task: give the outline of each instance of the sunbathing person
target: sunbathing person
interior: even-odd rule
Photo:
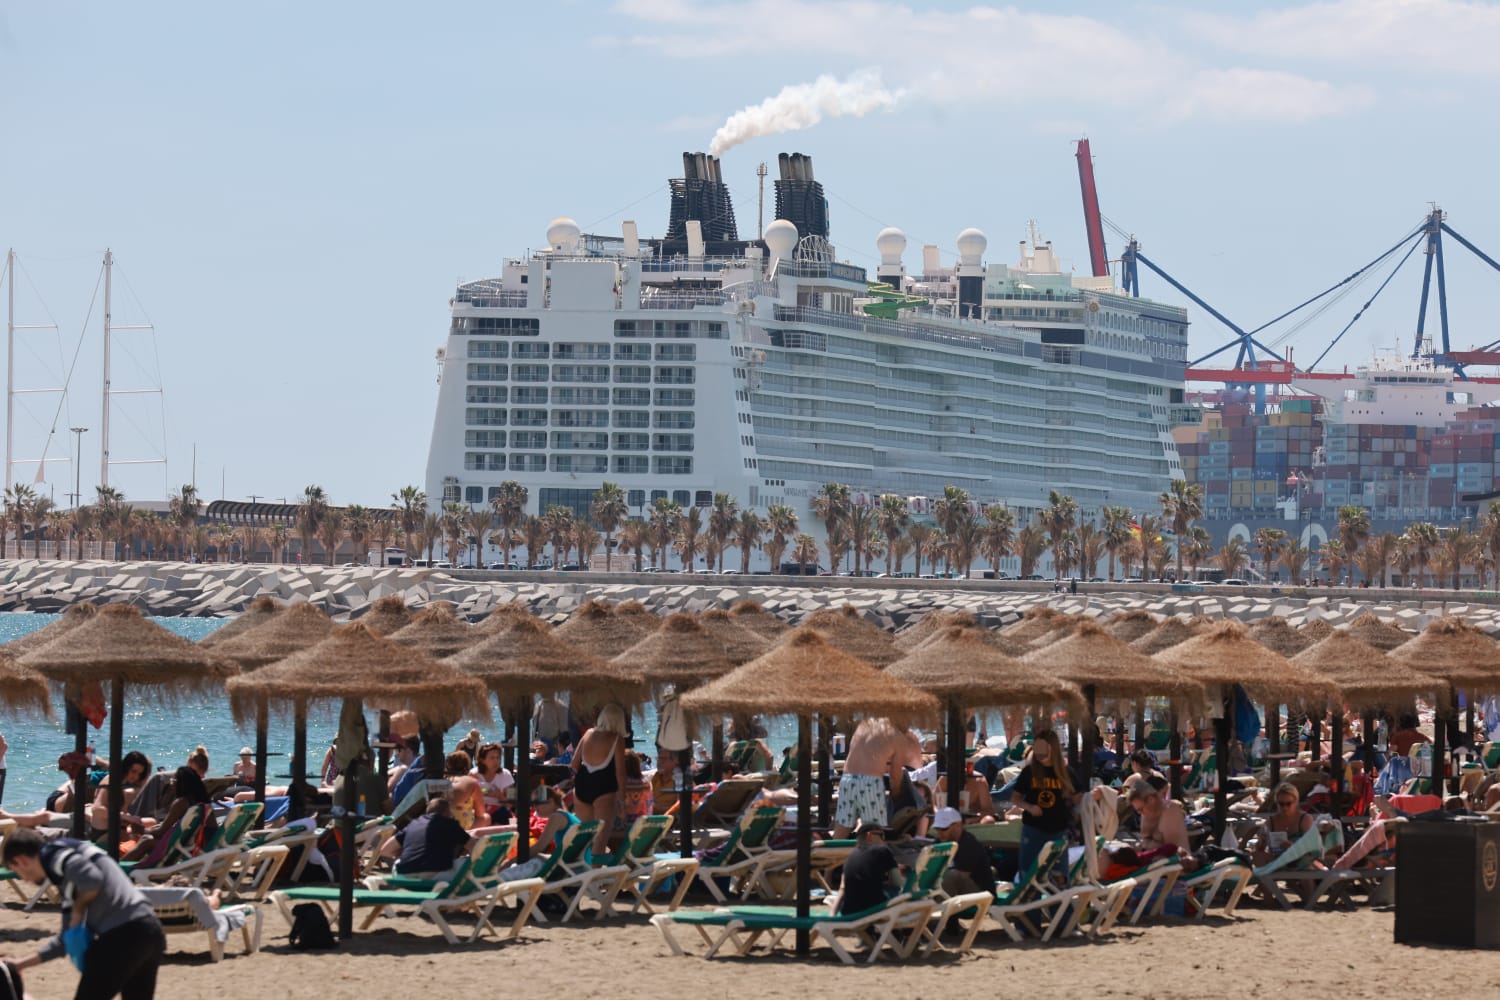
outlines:
[[[1163,799],[1164,779],[1160,788],[1154,781],[1163,779],[1148,779],[1132,788],[1129,794],[1130,805],[1140,817],[1140,831],[1142,847],[1147,850],[1169,845],[1175,848],[1181,860],[1188,861],[1193,855],[1187,832],[1187,817],[1181,803]]]
[[[144,782],[151,775],[151,760],[139,751],[130,751],[122,760],[124,770],[122,796],[122,809],[128,807]],[[93,802],[84,808],[91,830],[102,832],[108,830],[110,777],[106,776],[101,782]]]
[[[861,722],[849,741],[849,751],[839,785],[833,836],[837,839],[846,838],[861,821],[884,825],[888,816],[888,803],[885,780],[891,770],[893,761],[910,753],[907,735],[884,718],[868,718]]]
[[[398,844],[400,853],[394,869],[400,875],[421,878],[440,879],[453,871],[470,845],[470,837],[454,817],[452,803],[448,797],[438,797],[429,801],[425,814],[409,824],[392,839]]]
[[[490,826],[490,817],[485,805],[483,793],[478,780],[470,774],[471,760],[466,752],[459,750],[448,755],[445,761],[445,776],[449,781],[451,789],[449,797],[452,804],[452,814],[465,831]]]
[[[1249,843],[1252,860],[1257,867],[1268,863],[1281,853],[1293,842],[1313,827],[1316,821],[1312,815],[1302,810],[1300,797],[1295,786],[1288,782],[1283,782],[1274,789],[1272,797],[1276,810],[1267,821],[1263,829]]]
[[[546,855],[556,850],[563,832],[578,822],[578,818],[564,808],[564,797],[562,791],[554,787],[548,789],[545,800],[536,804],[532,817],[532,830],[534,834],[531,846],[532,857],[526,862],[510,866],[501,872],[501,880],[510,881],[531,877],[541,870],[546,861]]]
[[[506,801],[508,790],[514,787],[515,781],[511,772],[503,767],[503,751],[498,743],[491,742],[480,745],[474,768],[470,772],[478,783],[483,797],[484,807],[490,814],[490,822],[496,824],[510,823],[511,813]]]

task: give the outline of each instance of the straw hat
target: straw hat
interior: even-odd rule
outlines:
[[[505,629],[443,661],[481,680],[509,708],[530,704],[531,697],[567,691],[575,704],[616,702],[626,706],[645,700],[647,693],[645,682],[639,675],[591,655],[563,640],[540,620],[516,618]]]
[[[758,603],[752,600],[744,599],[734,604],[728,611],[737,623],[773,642],[783,634],[791,629],[790,625],[765,609]]]
[[[885,675],[902,679],[917,688],[964,707],[983,708],[1010,705],[1058,705],[1079,714],[1084,708],[1084,696],[1075,684],[1034,668],[987,643],[980,629],[949,625],[933,633],[919,646],[885,668]]]
[[[269,596],[261,596],[254,599],[245,610],[222,626],[198,641],[201,648],[212,648],[263,623],[285,610],[285,605]]]
[[[613,659],[613,664],[641,676],[651,683],[694,684],[723,675],[745,660],[736,660],[730,656],[723,641],[704,627],[691,614],[675,613],[667,618],[659,628]],[[769,644],[729,621],[729,626],[740,630],[764,649]]]
[[[254,627],[215,646],[213,654],[235,661],[243,669],[254,669],[273,663],[322,641],[333,631],[334,624],[324,612],[310,603],[303,602],[294,605]]]
[[[453,667],[377,635],[361,621],[336,627],[325,639],[272,665],[234,679],[227,687],[237,719],[252,715],[257,702],[302,703],[360,698],[367,706],[394,711],[409,710],[440,725],[450,725],[463,717],[489,717],[487,692],[482,684]]]
[[[633,646],[660,625],[660,620],[648,612],[643,615],[633,611],[621,614],[606,601],[588,600],[554,631],[558,638],[594,657],[608,659]]]
[[[1092,687],[1097,698],[1140,700],[1152,697],[1164,697],[1191,704],[1201,703],[1204,697],[1203,685],[1176,670],[1170,669],[1112,636],[1098,623],[1091,621],[1079,622],[1072,634],[1027,654],[1020,662],[1083,688]]]
[[[187,690],[214,688],[238,672],[233,663],[158,625],[146,618],[137,607],[113,603],[57,638],[20,658],[21,665],[37,671],[52,681],[73,685],[114,681],[155,687],[168,699]]]
[[[1198,634],[1210,624],[1209,620],[1197,617],[1185,621],[1176,617],[1167,617],[1153,630],[1130,642],[1131,648],[1143,654],[1150,656],[1177,645]]]
[[[447,658],[480,640],[484,637],[472,626],[455,615],[451,606],[433,604],[414,615],[410,623],[389,635],[391,641],[435,659]]]
[[[373,632],[380,635],[390,635],[409,624],[413,616],[403,597],[397,594],[389,594],[378,599],[357,619]]]
[[[935,719],[939,705],[934,697],[842,651],[815,629],[805,626],[795,629],[762,656],[681,697],[683,709],[699,714],[736,713],[810,718],[818,713],[844,718],[856,714],[886,716],[903,721],[919,721]]]
[[[884,666],[898,659],[901,652],[895,648],[893,637],[883,629],[868,620],[852,605],[845,605],[840,608],[824,608],[813,612],[803,620],[801,628],[817,631],[832,644],[844,652],[871,665]],[[778,641],[785,642],[791,632]]]
[[[1105,628],[1111,635],[1125,643],[1131,643],[1157,628],[1161,620],[1149,612],[1139,609],[1132,609],[1127,611],[1119,612],[1112,616],[1103,623]]]
[[[1338,691],[1332,683],[1304,667],[1297,665],[1252,639],[1241,622],[1226,620],[1214,624],[1202,633],[1155,655],[1156,662],[1178,670],[1203,684],[1226,688],[1239,684],[1253,697],[1265,703],[1316,705],[1337,703]]]
[[[951,611],[943,609],[931,609],[915,622],[896,633],[894,643],[897,649],[904,653],[914,649],[936,633],[952,626],[977,628],[978,624],[973,614],[966,611]]]
[[[1478,694],[1488,694],[1500,691],[1500,647],[1483,632],[1459,618],[1448,616],[1433,621],[1419,634],[1387,654],[1393,661],[1444,681],[1455,688]]]
[[[1294,657],[1319,641],[1308,634],[1290,626],[1283,616],[1272,616],[1256,622],[1249,628],[1248,633],[1250,637],[1272,651],[1289,658]]]
[[[706,631],[724,644],[725,653],[736,666],[763,654],[773,642],[739,623],[729,612],[721,609],[710,609],[697,615],[697,623]]]
[[[1365,612],[1357,617],[1351,624],[1342,628],[1343,632],[1379,650],[1388,652],[1410,640],[1414,636],[1392,623],[1386,622],[1369,612]]]
[[[1386,653],[1352,636],[1345,630],[1336,630],[1333,634],[1291,658],[1293,663],[1307,668],[1329,679],[1339,688],[1344,704],[1355,710],[1404,707],[1418,696],[1431,698],[1443,685],[1438,679],[1394,662]]]
[[[1068,616],[1049,606],[1042,605],[1028,609],[1020,620],[1002,629],[1000,633],[1015,641],[1030,644],[1036,639],[1069,620]]]
[[[17,658],[43,646],[94,617],[98,612],[98,608],[95,604],[84,603],[70,605],[66,608],[61,617],[36,630],[1,646],[0,651]]]

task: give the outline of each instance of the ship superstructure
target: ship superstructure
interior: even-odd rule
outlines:
[[[848,483],[855,505],[877,505],[882,494],[900,494],[920,519],[948,484],[966,489],[976,506],[1007,503],[1024,525],[1054,489],[1077,498],[1082,522],[1107,504],[1148,511],[1181,468],[1169,426],[1169,408],[1182,404],[1188,321],[1183,309],[1121,294],[1107,277],[1074,277],[1032,227],[1014,265],[986,262],[987,238],[976,228],[958,234],[956,261],[924,246],[919,271],[907,273],[905,235],[892,228],[879,233],[877,275],[839,259],[829,239],[828,204],[807,156],[783,154],[776,189],[777,218],[758,240],[740,240],[718,160],[684,153],[684,177],[670,181],[671,213],[665,238],[643,239],[632,221],[617,235],[585,234],[566,217],[549,225],[546,248],[505,262],[498,277],[462,283],[453,299],[427,474],[431,500],[485,506],[505,479],[528,486],[531,514],[561,504],[584,514],[603,480],[625,488],[632,514],[647,514],[658,497],[703,507],[722,491],[750,510],[784,502],[799,513],[800,530],[822,536],[808,501],[824,482]]]

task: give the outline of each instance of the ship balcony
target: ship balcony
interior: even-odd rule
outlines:
[[[700,307],[722,307],[728,300],[728,294],[722,291],[704,290],[684,291],[643,287],[640,299],[640,308],[646,310],[690,310]]]
[[[455,294],[454,305],[466,305],[472,308],[526,308],[528,304],[528,291],[484,291],[466,292],[461,290]]]

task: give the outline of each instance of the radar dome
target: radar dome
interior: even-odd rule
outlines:
[[[876,244],[883,265],[899,265],[907,242],[905,235],[899,228],[889,227],[881,230],[877,235]]]
[[[763,237],[772,258],[790,258],[799,240],[798,231],[794,223],[784,219],[777,219],[766,227]]]
[[[960,256],[960,263],[966,265],[979,265],[987,244],[987,239],[983,232],[976,228],[967,228],[957,236],[957,245]]]
[[[548,245],[555,249],[570,250],[576,247],[582,231],[574,219],[566,217],[558,217],[549,224],[546,236]]]

